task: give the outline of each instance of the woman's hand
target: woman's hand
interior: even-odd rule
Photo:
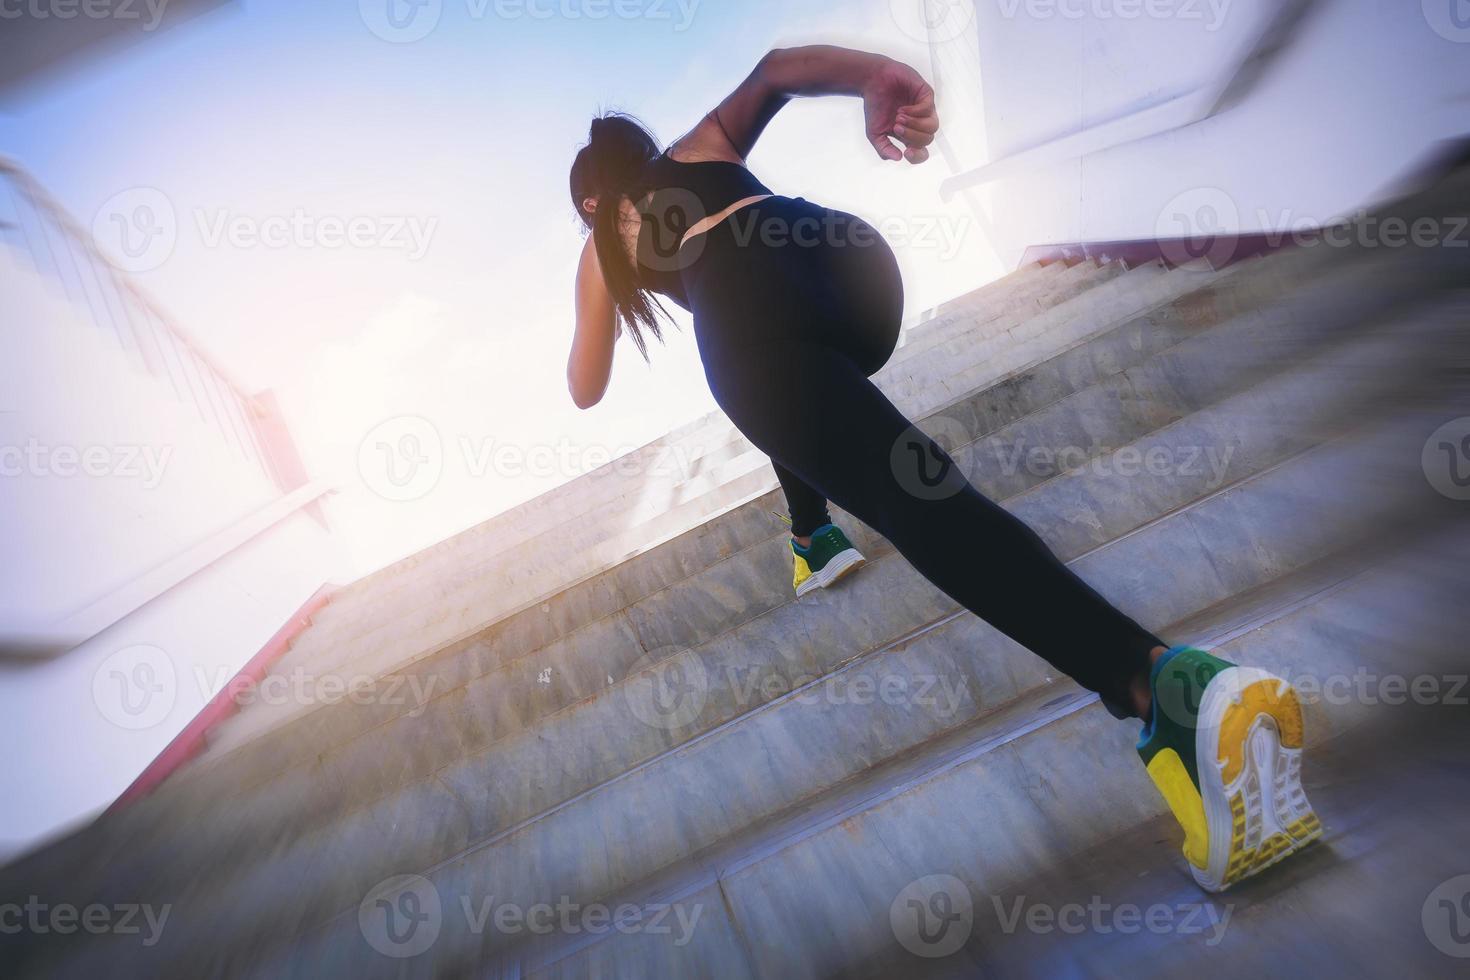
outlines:
[[[861,94],[864,102],[868,138],[882,159],[894,161],[906,159],[912,164],[921,164],[929,158],[928,146],[932,143],[939,128],[934,91],[914,69],[900,62],[885,59],[863,87]],[[905,148],[901,149],[893,143],[893,139],[899,140]]]
[[[770,51],[746,80],[690,132],[670,147],[673,158],[690,162],[701,160],[725,160],[743,164],[762,132],[782,107],[795,97],[833,95],[856,96],[864,98],[868,139],[883,159],[918,164],[928,159],[928,149],[939,127],[933,90],[913,68],[884,56],[825,44]],[[891,139],[902,141],[905,149],[895,146]]]

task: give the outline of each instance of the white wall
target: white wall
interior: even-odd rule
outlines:
[[[320,525],[300,513],[82,646],[52,660],[32,664],[0,662],[0,738],[9,748],[0,758],[0,862],[88,820],[112,802],[238,670],[334,571]]]
[[[38,275],[25,254],[0,244],[0,451],[35,444],[48,452],[40,466],[9,451],[0,480],[0,626],[9,631],[48,624],[235,523],[281,495],[271,479],[173,391],[169,382],[138,368],[115,341],[68,299],[57,281]],[[317,588],[337,574],[331,535],[307,514],[298,513],[69,653],[42,662],[0,661],[0,742],[8,746],[0,766],[0,859],[50,836],[110,803]],[[118,466],[135,446],[168,463],[160,468],[87,476],[48,455],[58,447],[99,448]]]
[[[1202,123],[1074,160],[1048,165],[984,188],[974,199],[987,203],[1001,257],[1011,264],[1032,244],[1158,237],[1182,219],[1203,224],[1219,213],[1230,231],[1322,224],[1366,204],[1421,158],[1435,141],[1470,131],[1470,30],[1454,33],[1425,14],[1437,0],[1323,0],[1296,42],[1244,103]],[[945,44],[978,45],[978,81],[971,85],[985,132],[986,159],[965,159],[965,166],[978,165],[1189,91],[1228,70],[1277,7],[1275,0],[1157,0],[1135,5],[1162,11],[1164,16],[1121,17],[1131,0],[976,0],[973,31],[938,46],[940,64],[962,62]]]
[[[146,570],[204,540],[280,495],[265,471],[220,432],[209,414],[202,417],[193,400],[178,397],[168,381],[144,371],[110,332],[69,300],[57,281],[38,276],[24,253],[0,246],[0,398],[0,533],[14,551],[1,570],[0,622],[9,627],[35,619],[39,625],[102,597]]]

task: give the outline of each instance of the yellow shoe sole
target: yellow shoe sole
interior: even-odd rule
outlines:
[[[1220,891],[1294,854],[1321,836],[1323,829],[1300,783],[1305,728],[1298,695],[1288,682],[1260,669],[1233,667],[1217,675],[1208,685],[1201,703],[1196,738],[1196,759],[1209,839],[1207,868],[1190,865],[1197,883],[1208,891]]]

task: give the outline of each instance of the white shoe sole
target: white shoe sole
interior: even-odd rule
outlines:
[[[1208,891],[1217,892],[1274,864],[1322,836],[1322,826],[1307,799],[1300,780],[1304,730],[1299,698],[1289,682],[1256,668],[1231,667],[1212,679],[1203,695],[1196,737],[1196,758],[1209,838],[1208,868],[1191,867],[1197,883]]]
[[[799,598],[817,589],[828,587],[866,563],[864,556],[853,547],[836,554],[820,571],[814,573],[795,590],[796,596]]]

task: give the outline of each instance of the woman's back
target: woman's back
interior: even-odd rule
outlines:
[[[689,300],[679,274],[693,259],[691,253],[681,254],[685,236],[701,222],[746,199],[769,196],[773,193],[742,164],[723,160],[684,162],[676,160],[666,151],[645,166],[642,183],[652,193],[639,208],[642,221],[638,231],[636,258],[639,279],[650,289],[668,296],[688,310]]]

